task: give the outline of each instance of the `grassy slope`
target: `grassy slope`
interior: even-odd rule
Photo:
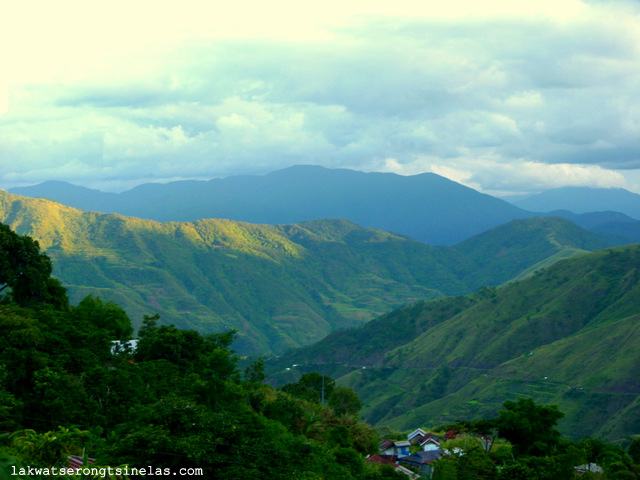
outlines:
[[[406,303],[467,290],[466,286],[442,266],[442,262],[451,263],[456,255],[397,235],[365,229],[346,221],[319,221],[287,226],[256,225],[225,220],[203,220],[191,223],[164,223],[81,211],[40,199],[29,199],[0,192],[0,219],[20,232],[37,238],[54,262],[55,273],[69,289],[74,301],[92,292],[122,304],[137,323],[146,314],[160,313],[163,320],[207,332],[236,327],[241,334],[235,348],[244,353],[274,351],[317,341],[336,328],[358,324]]]
[[[55,274],[68,286],[73,302],[92,292],[122,304],[137,325],[145,314],[159,313],[164,321],[206,332],[235,327],[240,333],[236,348],[243,353],[274,352],[315,342],[334,330],[360,324],[402,305],[424,299],[468,293],[483,284],[478,282],[502,283],[520,270],[569,250],[575,252],[598,245],[593,236],[562,219],[515,221],[482,235],[481,241],[468,241],[456,248],[428,246],[399,235],[363,228],[344,220],[322,220],[283,226],[258,225],[224,220],[202,220],[190,223],[162,223],[110,214],[84,212],[41,199],[31,199],[0,192],[0,220],[37,239],[54,261]],[[533,233],[523,246],[517,243],[526,227]],[[519,255],[521,261],[514,270],[513,257]]]
[[[558,217],[547,217],[513,221],[471,238],[455,246],[454,249],[475,260],[476,266],[467,278],[467,282],[480,286],[500,284],[518,277],[523,277],[560,259],[604,248],[610,245],[574,224]]]
[[[525,280],[496,289],[486,288],[469,297],[445,299],[404,308],[371,322],[360,329],[334,335],[316,345],[282,358],[282,364],[272,363],[277,371],[285,363],[300,363],[303,370],[319,369],[340,378],[339,382],[350,385],[358,391],[365,405],[364,414],[370,421],[400,429],[408,429],[461,419],[494,415],[504,400],[520,395],[530,395],[540,402],[557,403],[567,414],[561,425],[568,435],[598,434],[614,440],[639,431],[640,359],[640,245],[601,251],[565,260]],[[364,339],[375,341],[377,355],[368,354]],[[353,350],[349,357],[344,352],[348,346]]]

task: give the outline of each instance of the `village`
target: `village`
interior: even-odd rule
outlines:
[[[411,479],[424,478],[430,478],[433,471],[432,463],[450,453],[463,454],[458,448],[448,450],[443,446],[448,441],[462,436],[454,431],[448,431],[443,436],[418,428],[407,435],[407,440],[398,441],[383,439],[380,444],[380,453],[367,457],[367,462],[394,466],[395,470],[406,475]],[[490,449],[492,444],[490,440],[475,434],[470,436],[486,449]]]
[[[380,453],[368,456],[366,462],[392,466],[396,472],[404,474],[412,480],[416,480],[420,478],[431,478],[434,471],[434,462],[448,455],[455,455],[460,456],[465,455],[465,450],[456,444],[447,448],[447,442],[457,439],[464,440],[464,444],[473,441],[473,445],[481,447],[485,452],[489,452],[493,445],[493,440],[475,433],[469,434],[450,430],[441,435],[418,428],[409,433],[406,440],[393,440],[383,439],[380,443]],[[578,477],[586,472],[603,473],[603,469],[595,463],[575,466],[575,472]]]

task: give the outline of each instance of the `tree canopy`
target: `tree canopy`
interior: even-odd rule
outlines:
[[[47,303],[63,309],[68,303],[65,290],[57,279],[51,277],[52,265],[48,256],[40,251],[39,243],[28,236],[20,236],[4,224],[0,224],[0,292],[11,301],[23,306],[33,306],[38,304]]]
[[[377,433],[355,415],[360,403],[354,393],[335,388],[334,379],[314,373],[293,386],[279,391],[264,383],[263,361],[258,360],[245,369],[243,376],[238,367],[239,358],[231,348],[236,332],[230,331],[206,335],[161,324],[158,315],[146,315],[138,334],[137,349],[112,352],[113,340],[128,340],[134,332],[127,314],[117,304],[89,295],[75,306],[69,305],[61,285],[51,278],[51,262],[35,242],[2,226],[0,230],[0,254],[2,302],[0,306],[0,433],[0,464],[0,476],[20,465],[67,467],[67,455],[81,455],[84,449],[100,465],[154,466],[160,468],[187,467],[202,468],[206,478],[261,479],[368,479],[396,478],[394,473],[363,462],[366,454],[377,452]],[[322,406],[322,385],[328,402]]]
[[[509,440],[514,447],[514,453],[530,455],[538,455],[553,452],[559,443],[560,434],[556,427],[557,423],[564,415],[556,405],[538,405],[530,398],[520,398],[516,401],[504,401],[504,409],[500,411],[497,421],[500,436]]]
[[[597,467],[602,473],[587,472],[583,478],[598,478],[604,480],[631,480],[639,478],[640,466],[634,458],[639,441],[632,441],[626,453],[621,447],[596,438],[586,437],[576,442],[561,437],[555,428],[558,420],[564,415],[556,405],[537,404],[533,399],[522,397],[514,401],[510,400],[504,402],[497,418],[472,421],[460,421],[444,427],[447,431],[458,435],[457,439],[445,442],[445,450],[450,453],[434,463],[434,479],[451,480],[482,478],[494,478],[500,480],[572,480],[578,477],[578,467],[583,474],[586,466]]]
[[[232,349],[235,331],[206,335],[161,324],[157,315],[146,316],[138,333],[138,349],[112,353],[112,341],[128,339],[134,333],[128,316],[117,304],[89,295],[76,306],[69,305],[61,285],[51,278],[51,262],[34,241],[0,227],[0,292],[0,433],[0,468],[1,477],[9,466],[66,466],[67,455],[86,452],[100,465],[117,465],[202,468],[207,478],[261,479],[316,479],[373,480],[399,477],[393,470],[363,462],[366,455],[378,452],[378,434],[356,415],[362,405],[356,393],[317,371],[304,374],[298,382],[275,389],[264,383],[264,361],[254,361],[241,374],[236,353]],[[434,478],[450,479],[483,478],[542,480],[573,479],[575,465],[591,460],[605,466],[608,480],[637,479],[638,441],[632,443],[628,452],[593,438],[574,443],[561,438],[555,427],[562,414],[556,406],[538,405],[531,398],[505,402],[496,420],[459,423],[468,435],[451,443],[451,454],[436,463]],[[482,449],[477,436],[495,434],[509,441],[500,450]]]

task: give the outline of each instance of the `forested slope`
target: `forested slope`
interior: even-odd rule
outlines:
[[[639,432],[640,363],[640,245],[598,251],[560,261],[528,278],[499,288],[485,288],[470,296],[448,298],[408,306],[374,320],[360,329],[337,332],[315,345],[293,352],[268,364],[275,381],[292,378],[292,371],[282,371],[289,364],[298,364],[297,370],[316,369],[336,377],[359,392],[365,405],[364,414],[370,421],[403,429],[466,418],[494,415],[501,402],[519,395],[529,395],[543,403],[557,403],[567,414],[560,425],[567,435],[600,434],[612,439]]]
[[[597,237],[560,218],[516,220],[454,247],[432,247],[401,235],[365,228],[345,220],[318,220],[299,224],[272,226],[213,219],[163,223],[118,215],[81,211],[45,200],[22,197],[0,192],[0,220],[37,239],[54,261],[54,274],[67,285],[72,303],[91,293],[121,304],[138,327],[144,314],[160,314],[161,321],[204,332],[219,332],[232,327],[239,332],[236,348],[244,354],[279,352],[318,341],[334,330],[360,324],[400,306],[421,300],[469,293],[484,285],[499,285],[539,265],[606,245]]]
[[[133,330],[125,312],[115,304],[90,295],[74,306],[68,304],[63,287],[51,275],[51,264],[33,239],[16,234],[0,223],[0,432],[0,478],[68,480],[79,477],[94,480],[101,478],[133,479],[147,476],[199,476],[203,478],[268,479],[315,478],[354,480],[398,479],[392,470],[364,463],[365,455],[377,452],[378,434],[357,418],[357,407],[345,408],[338,395],[355,395],[347,389],[336,389],[323,406],[311,395],[291,394],[265,386],[260,361],[248,366],[243,373],[238,367],[238,357],[232,349],[233,332],[206,335],[157,323],[157,316],[147,317],[138,335],[137,349],[112,350],[114,340],[128,340]],[[91,458],[94,463],[82,473],[71,471],[68,455]],[[126,473],[142,470],[142,475]]]

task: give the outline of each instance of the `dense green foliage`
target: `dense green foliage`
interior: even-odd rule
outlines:
[[[497,429],[501,437],[511,441],[514,459],[467,446],[466,455],[449,454],[435,473],[441,478],[502,478],[563,479],[574,472],[567,466],[594,461],[606,466],[606,479],[636,478],[637,441],[630,444],[629,453],[590,437],[574,443],[561,438],[555,423],[575,439],[587,433],[619,440],[637,433],[638,390],[637,375],[640,248],[636,246],[604,251],[563,262],[528,279],[499,288],[487,287],[468,297],[451,297],[413,305],[380,317],[361,330],[336,333],[325,342],[275,361],[256,360],[241,371],[233,349],[234,330],[206,334],[159,323],[159,315],[144,316],[136,349],[112,354],[112,340],[127,340],[134,331],[125,312],[115,303],[90,294],[71,306],[60,283],[51,278],[51,263],[33,239],[5,230],[0,256],[3,260],[3,297],[0,306],[0,432],[0,472],[9,465],[64,464],[66,456],[87,449],[100,465],[153,465],[159,468],[203,468],[213,478],[393,478],[395,473],[364,463],[365,454],[377,452],[377,434],[356,416],[364,404],[363,413],[400,429],[467,416],[491,417],[506,398],[494,424],[472,423],[476,427]],[[278,236],[263,239],[268,245],[279,244],[294,259],[296,248],[308,249],[314,241],[335,255],[332,242],[374,244],[395,241],[393,236],[338,222],[317,222],[309,225],[283,227],[300,242],[287,244]],[[282,376],[291,383],[276,390],[263,383],[264,370],[295,362],[299,365]],[[568,414],[563,420],[559,408],[541,406],[517,395],[547,399],[554,394]],[[239,243],[260,253],[257,237]],[[319,365],[339,381],[313,370]]]
[[[55,279],[51,277],[52,269],[51,261],[45,254],[41,253],[38,242],[27,236],[21,236],[12,231],[7,225],[0,224],[0,294],[4,293],[7,299],[23,306],[31,306],[44,303],[51,303],[61,306],[66,302],[66,295],[60,283]]]
[[[531,398],[519,397],[517,401],[506,401],[497,418],[477,421],[461,421],[442,427],[457,437],[453,440],[445,441],[442,445],[445,455],[433,464],[433,480],[456,480],[484,478],[503,480],[571,480],[578,477],[605,480],[640,479],[640,466],[633,457],[633,444],[625,451],[620,447],[592,437],[585,437],[576,442],[562,437],[556,429],[557,422],[563,415],[556,405],[536,404]]]
[[[138,350],[112,356],[111,340],[129,338],[133,330],[125,311],[112,301],[88,294],[70,306],[62,286],[51,278],[51,264],[33,239],[4,230],[3,302],[0,306],[0,426],[5,432],[32,429],[40,435],[74,425],[91,434],[92,455],[109,464],[148,462],[152,464],[206,466],[234,477],[278,476],[278,465],[287,464],[303,478],[377,475],[362,464],[362,455],[375,450],[375,435],[354,414],[359,411],[370,421],[401,429],[462,418],[492,418],[504,402],[525,395],[537,401],[557,403],[566,414],[558,429],[575,440],[586,434],[624,442],[639,431],[640,391],[637,374],[640,285],[640,248],[635,246],[605,250],[558,263],[521,281],[498,288],[485,287],[470,295],[420,302],[379,317],[361,329],[337,332],[319,344],[274,360],[256,361],[241,371],[231,345],[235,335],[273,341],[298,335],[317,320],[328,329],[339,325],[345,311],[371,312],[395,288],[439,294],[460,283],[464,273],[481,266],[507,276],[513,273],[498,260],[515,258],[505,253],[510,231],[520,231],[524,224],[516,222],[477,244],[445,251],[341,221],[324,221],[270,228],[220,221],[163,225],[110,215],[84,214],[35,199],[50,210],[51,218],[32,217],[32,223],[48,227],[49,253],[75,260],[64,267],[78,279],[90,277],[110,291],[129,281],[150,294],[174,289],[188,308],[194,298],[216,298],[221,312],[210,325],[212,334],[161,324],[157,315],[143,317]],[[551,247],[527,249],[534,260],[589,246],[568,240],[577,238],[562,221],[530,222],[557,234],[544,236]],[[551,429],[551,436],[527,445],[506,433],[514,442],[514,452],[533,458],[551,445],[564,454]],[[277,384],[292,383],[278,391],[262,383],[264,370],[278,373]],[[13,441],[17,436],[3,440],[14,459],[27,459]],[[546,468],[529,459],[511,467],[519,472]],[[26,272],[28,289],[17,285],[15,272]],[[233,302],[243,306],[246,317],[235,318]],[[237,456],[253,455],[254,460],[237,465]],[[317,383],[324,378],[325,406]],[[232,333],[231,326],[242,328],[243,335]],[[254,324],[246,319],[262,311]],[[157,265],[170,265],[171,276]],[[457,275],[438,276],[451,268]]]
[[[161,321],[208,334],[234,329],[239,333],[233,347],[242,354],[276,353],[318,341],[336,329],[359,325],[404,304],[451,295],[467,294],[484,285],[498,285],[563,257],[605,246],[600,240],[569,222],[557,218],[514,221],[455,247],[432,247],[400,235],[364,228],[344,220],[320,220],[291,225],[270,226],[220,220],[202,220],[191,223],[163,223],[81,211],[40,199],[31,199],[0,192],[0,220],[37,239],[54,262],[54,274],[67,286],[73,305],[91,293],[122,306],[138,328],[144,314],[159,313]]]
[[[323,406],[314,395],[287,393],[287,389],[277,390],[261,382],[261,362],[255,362],[241,376],[237,356],[231,349],[235,331],[206,335],[158,323],[158,315],[145,317],[136,349],[112,352],[113,340],[126,340],[133,331],[123,310],[116,305],[91,296],[81,301],[78,306],[40,301],[34,307],[23,306],[10,295],[0,305],[0,473],[3,477],[15,467],[68,467],[67,455],[86,455],[97,460],[91,467],[120,466],[166,468],[200,468],[206,478],[264,479],[369,479],[396,478],[394,474],[364,462],[365,454],[377,452],[378,434],[356,417],[357,395],[343,387],[332,390],[329,403]],[[302,393],[316,390],[317,373],[300,383]],[[26,474],[14,478],[56,478]],[[333,379],[323,378],[322,385],[333,386]]]
[[[150,312],[160,314],[162,321],[204,333],[213,333],[234,329],[239,332],[234,347],[243,354],[277,352],[319,340],[336,328],[360,324],[407,302],[467,291],[467,287],[446,267],[456,256],[401,236],[362,228],[347,221],[318,221],[301,225],[269,226],[219,220],[203,220],[192,223],[160,223],[112,215],[83,212],[39,199],[27,199],[0,192],[0,221],[7,221],[22,233],[36,237],[54,263],[54,274],[68,287],[72,304],[91,294],[116,302],[135,320]]]
[[[541,455],[554,453],[560,438],[560,434],[556,427],[558,420],[565,415],[555,406],[537,406],[531,398],[520,398],[516,401],[505,401],[504,409],[499,412],[499,416],[496,422],[502,437],[507,439],[513,446],[513,454]]]
[[[640,378],[638,374],[640,343],[640,245],[604,250],[562,261],[523,280],[498,288],[486,287],[471,295],[416,303],[373,320],[361,328],[336,332],[315,345],[294,351],[265,363],[268,376],[275,384],[291,381],[293,373],[284,369],[297,363],[296,372],[320,370],[356,391],[363,403],[362,415],[373,424],[403,429],[462,418],[487,418],[495,415],[504,401],[527,395],[539,402],[557,404],[566,415],[559,421],[560,431],[574,439],[587,435],[600,436],[609,440],[622,441],[640,432]]]

